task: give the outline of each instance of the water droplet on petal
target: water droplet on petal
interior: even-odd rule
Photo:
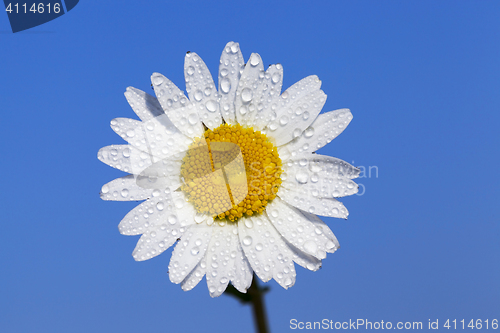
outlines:
[[[164,208],[164,203],[162,202],[158,202],[156,206],[159,211],[163,210]]]
[[[247,103],[252,100],[253,94],[252,90],[248,88],[246,88],[242,90],[241,94],[241,98],[244,103]]]
[[[246,221],[244,222],[246,227],[250,229],[253,228],[253,224],[254,225],[252,220],[248,218],[244,220]]]
[[[318,248],[317,244],[313,241],[311,240],[307,240],[303,245],[304,250],[309,254],[314,255],[315,255],[318,249]]]
[[[260,243],[258,243],[255,248],[257,252],[258,250],[259,252],[262,251],[263,247],[264,246]]]
[[[187,71],[188,76],[189,75],[193,75],[195,71],[195,70],[193,66],[189,66],[186,71]]]
[[[121,196],[124,198],[126,198],[128,196],[129,192],[129,190],[127,189],[123,189],[121,192]]]
[[[294,139],[295,138],[296,138],[300,136],[302,132],[301,129],[297,128],[293,131],[292,135]]]
[[[307,172],[303,171],[298,171],[296,174],[296,179],[300,184],[304,184],[307,183],[309,176]]]
[[[109,186],[107,185],[103,185],[101,189],[101,191],[104,195],[105,194],[109,192]]]
[[[304,133],[304,136],[307,138],[309,138],[313,136],[314,134],[314,128],[312,127],[310,127],[306,129]]]
[[[260,61],[259,56],[255,54],[252,54],[250,60],[250,64],[254,67],[258,65],[259,65]]]
[[[244,236],[243,243],[246,247],[247,246],[251,245],[253,240],[251,236],[246,236],[245,238]]]
[[[198,246],[196,246],[191,249],[191,253],[194,257],[195,256],[199,253],[200,250]]]
[[[200,101],[201,101],[203,97],[203,92],[202,94],[201,90],[197,90],[194,95],[194,99],[199,102]]]
[[[206,104],[207,105],[205,105],[208,111],[211,112],[215,112],[217,108],[217,104],[213,100],[209,100]]]
[[[153,80],[154,85],[158,85],[157,86],[163,83],[163,78],[160,76],[155,76],[153,79]]]
[[[276,84],[277,83],[278,83],[281,77],[282,76],[278,73],[274,73],[272,76],[272,82]]]
[[[178,218],[174,215],[170,215],[167,219],[168,222],[172,225],[176,224],[178,220]]]
[[[230,91],[231,87],[231,81],[227,78],[223,78],[221,82],[221,89],[223,93],[228,93]]]
[[[279,122],[280,124],[280,125],[284,126],[288,123],[289,119],[288,116],[284,115],[280,118]]]
[[[188,120],[191,125],[195,125],[198,121],[198,117],[197,114],[193,113],[189,115]]]
[[[233,43],[230,48],[232,53],[237,53],[239,49],[239,45],[237,43]]]

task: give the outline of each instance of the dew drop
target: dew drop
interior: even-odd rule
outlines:
[[[272,76],[272,81],[274,84],[278,83],[281,77],[281,75],[277,73],[274,73]]]
[[[224,68],[225,69],[222,69],[220,73],[221,75],[221,77],[226,77],[229,73],[228,69]]]
[[[121,192],[121,196],[124,198],[128,197],[129,193],[129,190],[127,189],[123,189]]]
[[[104,195],[105,194],[109,192],[109,186],[107,185],[103,185],[101,189],[101,191]]]
[[[164,208],[164,203],[162,202],[158,202],[156,206],[159,211],[162,211]]]
[[[253,224],[254,225],[252,220],[247,218],[246,220],[245,218],[245,223],[244,221],[246,227],[250,229],[253,228]]]
[[[296,138],[300,136],[302,132],[301,129],[297,128],[293,131],[292,135],[294,139],[295,138]]]
[[[196,256],[199,252],[200,250],[198,246],[196,246],[192,248],[190,252],[191,252],[191,255]]]
[[[172,225],[176,224],[178,220],[178,218],[174,215],[170,215],[167,219],[168,222]]]
[[[244,103],[247,103],[252,100],[253,94],[252,90],[248,88],[246,88],[242,90],[241,94],[241,98]]]
[[[199,102],[200,101],[201,101],[203,97],[203,92],[202,94],[201,90],[197,90],[194,95],[194,99]]]
[[[307,138],[309,138],[313,136],[314,134],[314,128],[312,127],[310,127],[306,129],[304,133],[304,136]]]
[[[187,69],[187,74],[189,75],[193,75],[195,71],[194,67],[193,66],[189,66]]]
[[[303,171],[298,171],[295,176],[298,183],[303,184],[307,183],[309,177],[307,172]]]
[[[126,133],[127,136],[131,138],[135,136],[135,131],[133,130],[128,130]]]
[[[239,49],[239,45],[237,43],[233,43],[230,48],[232,53],[237,53]]]
[[[312,255],[315,255],[318,249],[318,248],[317,244],[313,241],[311,240],[307,240],[303,245],[304,250],[308,253]]]
[[[250,60],[250,64],[254,67],[258,65],[259,65],[260,61],[259,56],[255,55],[257,54],[252,54]]]
[[[284,126],[288,123],[289,119],[288,116],[284,115],[280,118],[279,122],[280,124],[280,125]]]
[[[163,83],[163,78],[160,76],[155,76],[153,79],[154,86],[155,85],[157,86]]]
[[[331,250],[335,248],[336,247],[334,243],[333,242],[329,240],[325,245],[328,250]]]
[[[189,115],[188,120],[191,125],[195,125],[198,121],[198,117],[197,114],[193,113]]]
[[[263,245],[260,243],[258,243],[255,248],[257,252],[258,250],[259,252],[263,250]]]
[[[231,81],[227,78],[223,78],[221,82],[221,89],[223,93],[228,93],[230,91],[231,87]]]
[[[276,218],[277,216],[278,218],[279,214],[278,210],[274,209],[276,210],[272,210],[271,212],[271,216]]]
[[[206,105],[205,105],[208,111],[211,112],[215,112],[217,108],[217,103],[212,100],[208,100],[210,101],[207,101]]]
[[[205,221],[205,220],[207,216],[203,214],[199,213],[197,213],[194,218],[196,223],[200,223],[204,221]]]
[[[253,240],[251,236],[246,236],[245,238],[244,236],[243,243],[246,247],[247,246],[251,245]]]

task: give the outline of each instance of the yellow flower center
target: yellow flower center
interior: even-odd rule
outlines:
[[[250,128],[243,128],[239,125],[224,124],[213,130],[207,129],[204,134],[204,138],[197,138],[190,146],[183,160],[181,168],[181,173],[184,182],[181,188],[187,195],[189,200],[199,213],[209,214],[215,218],[236,221],[244,215],[251,216],[257,213],[262,213],[267,203],[274,199],[281,183],[282,164],[276,148],[265,135]]]

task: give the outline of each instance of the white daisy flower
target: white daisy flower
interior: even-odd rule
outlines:
[[[119,117],[111,121],[111,128],[129,144],[106,146],[99,151],[98,157],[102,162],[130,174],[102,186],[101,199],[114,201],[146,200],[126,215],[119,225],[119,231],[125,235],[142,235],[133,253],[134,260],[140,261],[156,257],[176,242],[169,265],[169,278],[174,283],[181,284],[182,290],[191,290],[205,275],[210,295],[215,298],[223,293],[229,282],[243,294],[251,285],[253,271],[264,283],[274,278],[285,289],[294,285],[296,277],[294,262],[314,272],[321,267],[321,260],[338,249],[339,243],[330,229],[316,215],[347,219],[348,211],[336,198],[354,194],[359,187],[351,180],[359,175],[360,170],[339,159],[314,153],[341,133],[353,118],[348,108],[319,114],[327,98],[320,88],[322,82],[314,75],[302,79],[281,94],[283,71],[282,65],[271,65],[265,71],[261,57],[254,52],[245,65],[238,43],[229,42],[220,56],[218,90],[206,65],[196,53],[188,53],[185,58],[184,71],[188,96],[162,74],[154,73],[151,78],[156,98],[136,88],[126,88],[125,97],[141,121]]]

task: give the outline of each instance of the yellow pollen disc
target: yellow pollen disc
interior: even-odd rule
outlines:
[[[275,146],[269,141],[265,135],[250,128],[244,128],[239,125],[224,124],[213,130],[207,129],[204,134],[204,138],[198,138],[194,140],[184,158],[181,168],[181,172],[184,182],[181,188],[187,195],[189,200],[199,213],[209,214],[215,218],[236,221],[244,215],[249,216],[262,213],[269,202],[275,198],[281,183],[282,164]]]

